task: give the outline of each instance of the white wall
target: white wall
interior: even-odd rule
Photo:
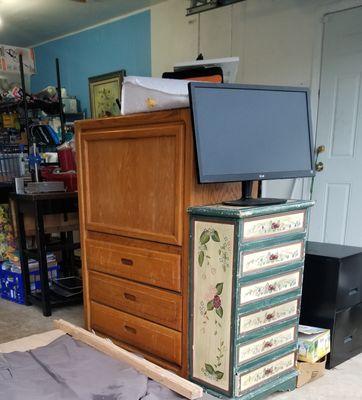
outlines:
[[[152,76],[161,76],[164,71],[173,71],[173,66],[175,62],[185,60],[183,61],[192,60],[197,57],[198,40],[198,21],[197,17],[185,17],[186,9],[189,3],[187,0],[170,0],[151,7],[151,40]]]
[[[238,82],[288,84],[306,85],[310,82],[314,38],[315,34],[315,12],[316,4],[322,2],[317,0],[250,0],[189,17],[184,17],[189,0],[169,0],[151,8],[152,38],[152,68],[154,76],[158,76],[164,71],[171,68],[175,62],[185,61],[195,58],[200,50],[206,58],[229,56],[239,56],[241,60],[239,68]],[[199,28],[201,37],[197,37]]]
[[[169,0],[151,7],[151,20],[152,72],[153,76],[159,76],[165,71],[171,71],[175,63],[195,59],[200,51],[207,58],[238,56],[240,60],[237,82],[244,83],[307,86],[311,88],[312,96],[312,117],[314,129],[316,125],[323,22],[323,17],[326,13],[340,10],[362,4],[362,0],[250,0],[185,18],[186,9],[189,4],[189,0]],[[267,196],[290,197],[292,189],[292,181],[268,181],[264,188]],[[300,198],[303,184],[299,182],[293,195]]]

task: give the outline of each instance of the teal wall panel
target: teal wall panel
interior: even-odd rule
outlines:
[[[150,10],[143,12],[106,24],[49,42],[34,48],[38,73],[31,78],[31,90],[36,93],[47,86],[56,84],[55,58],[59,58],[60,64],[62,84],[67,90],[68,94],[77,96],[81,104],[81,109],[86,111],[89,116],[89,102],[88,77],[123,69],[125,68],[127,75],[151,76],[151,55]]]

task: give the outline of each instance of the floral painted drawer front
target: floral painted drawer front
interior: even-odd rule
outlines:
[[[231,327],[232,284],[234,237],[234,225],[202,221],[195,221],[193,243],[194,258],[193,263],[194,302],[193,307],[193,353],[192,365],[194,377],[226,391],[229,389],[230,349],[232,345],[230,341]]]
[[[298,313],[298,299],[276,306],[256,312],[251,314],[245,315],[241,315],[239,318],[239,334],[241,335],[259,328],[267,326],[279,321],[296,316]]]
[[[266,237],[271,237],[293,232],[305,230],[305,211],[299,211],[286,214],[278,214],[266,217],[247,219],[244,224],[243,239],[246,241],[260,239]]]
[[[282,373],[292,369],[295,365],[295,354],[294,352],[275,361],[244,375],[236,376],[236,395],[239,396],[243,394],[246,391],[268,380],[281,374]]]
[[[243,305],[251,302],[256,301],[287,292],[301,287],[301,271],[297,270],[280,276],[275,277],[275,276],[269,278],[250,285],[242,286],[239,292],[239,305]]]
[[[285,345],[293,343],[296,338],[296,326],[293,326],[272,335],[269,335],[263,338],[246,345],[239,344],[237,349],[238,365],[240,365],[248,361],[258,357],[262,356],[271,352]]]
[[[241,275],[243,275],[257,271],[290,263],[302,260],[304,255],[303,247],[303,243],[301,240],[300,242],[292,243],[285,245],[272,247],[270,248],[257,251],[247,252],[241,252]]]

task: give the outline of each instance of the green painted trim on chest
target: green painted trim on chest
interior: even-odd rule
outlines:
[[[239,207],[225,206],[221,204],[212,205],[198,206],[188,208],[188,212],[195,215],[214,216],[219,216],[223,218],[235,218],[240,219],[266,215],[275,214],[298,210],[306,209],[311,207],[314,205],[314,201],[302,200],[290,200],[283,204],[258,207]]]

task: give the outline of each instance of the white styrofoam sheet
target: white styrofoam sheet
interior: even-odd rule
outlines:
[[[136,113],[148,112],[187,107],[189,107],[188,80],[182,80],[129,76],[124,78],[122,89],[121,114],[124,115]]]

